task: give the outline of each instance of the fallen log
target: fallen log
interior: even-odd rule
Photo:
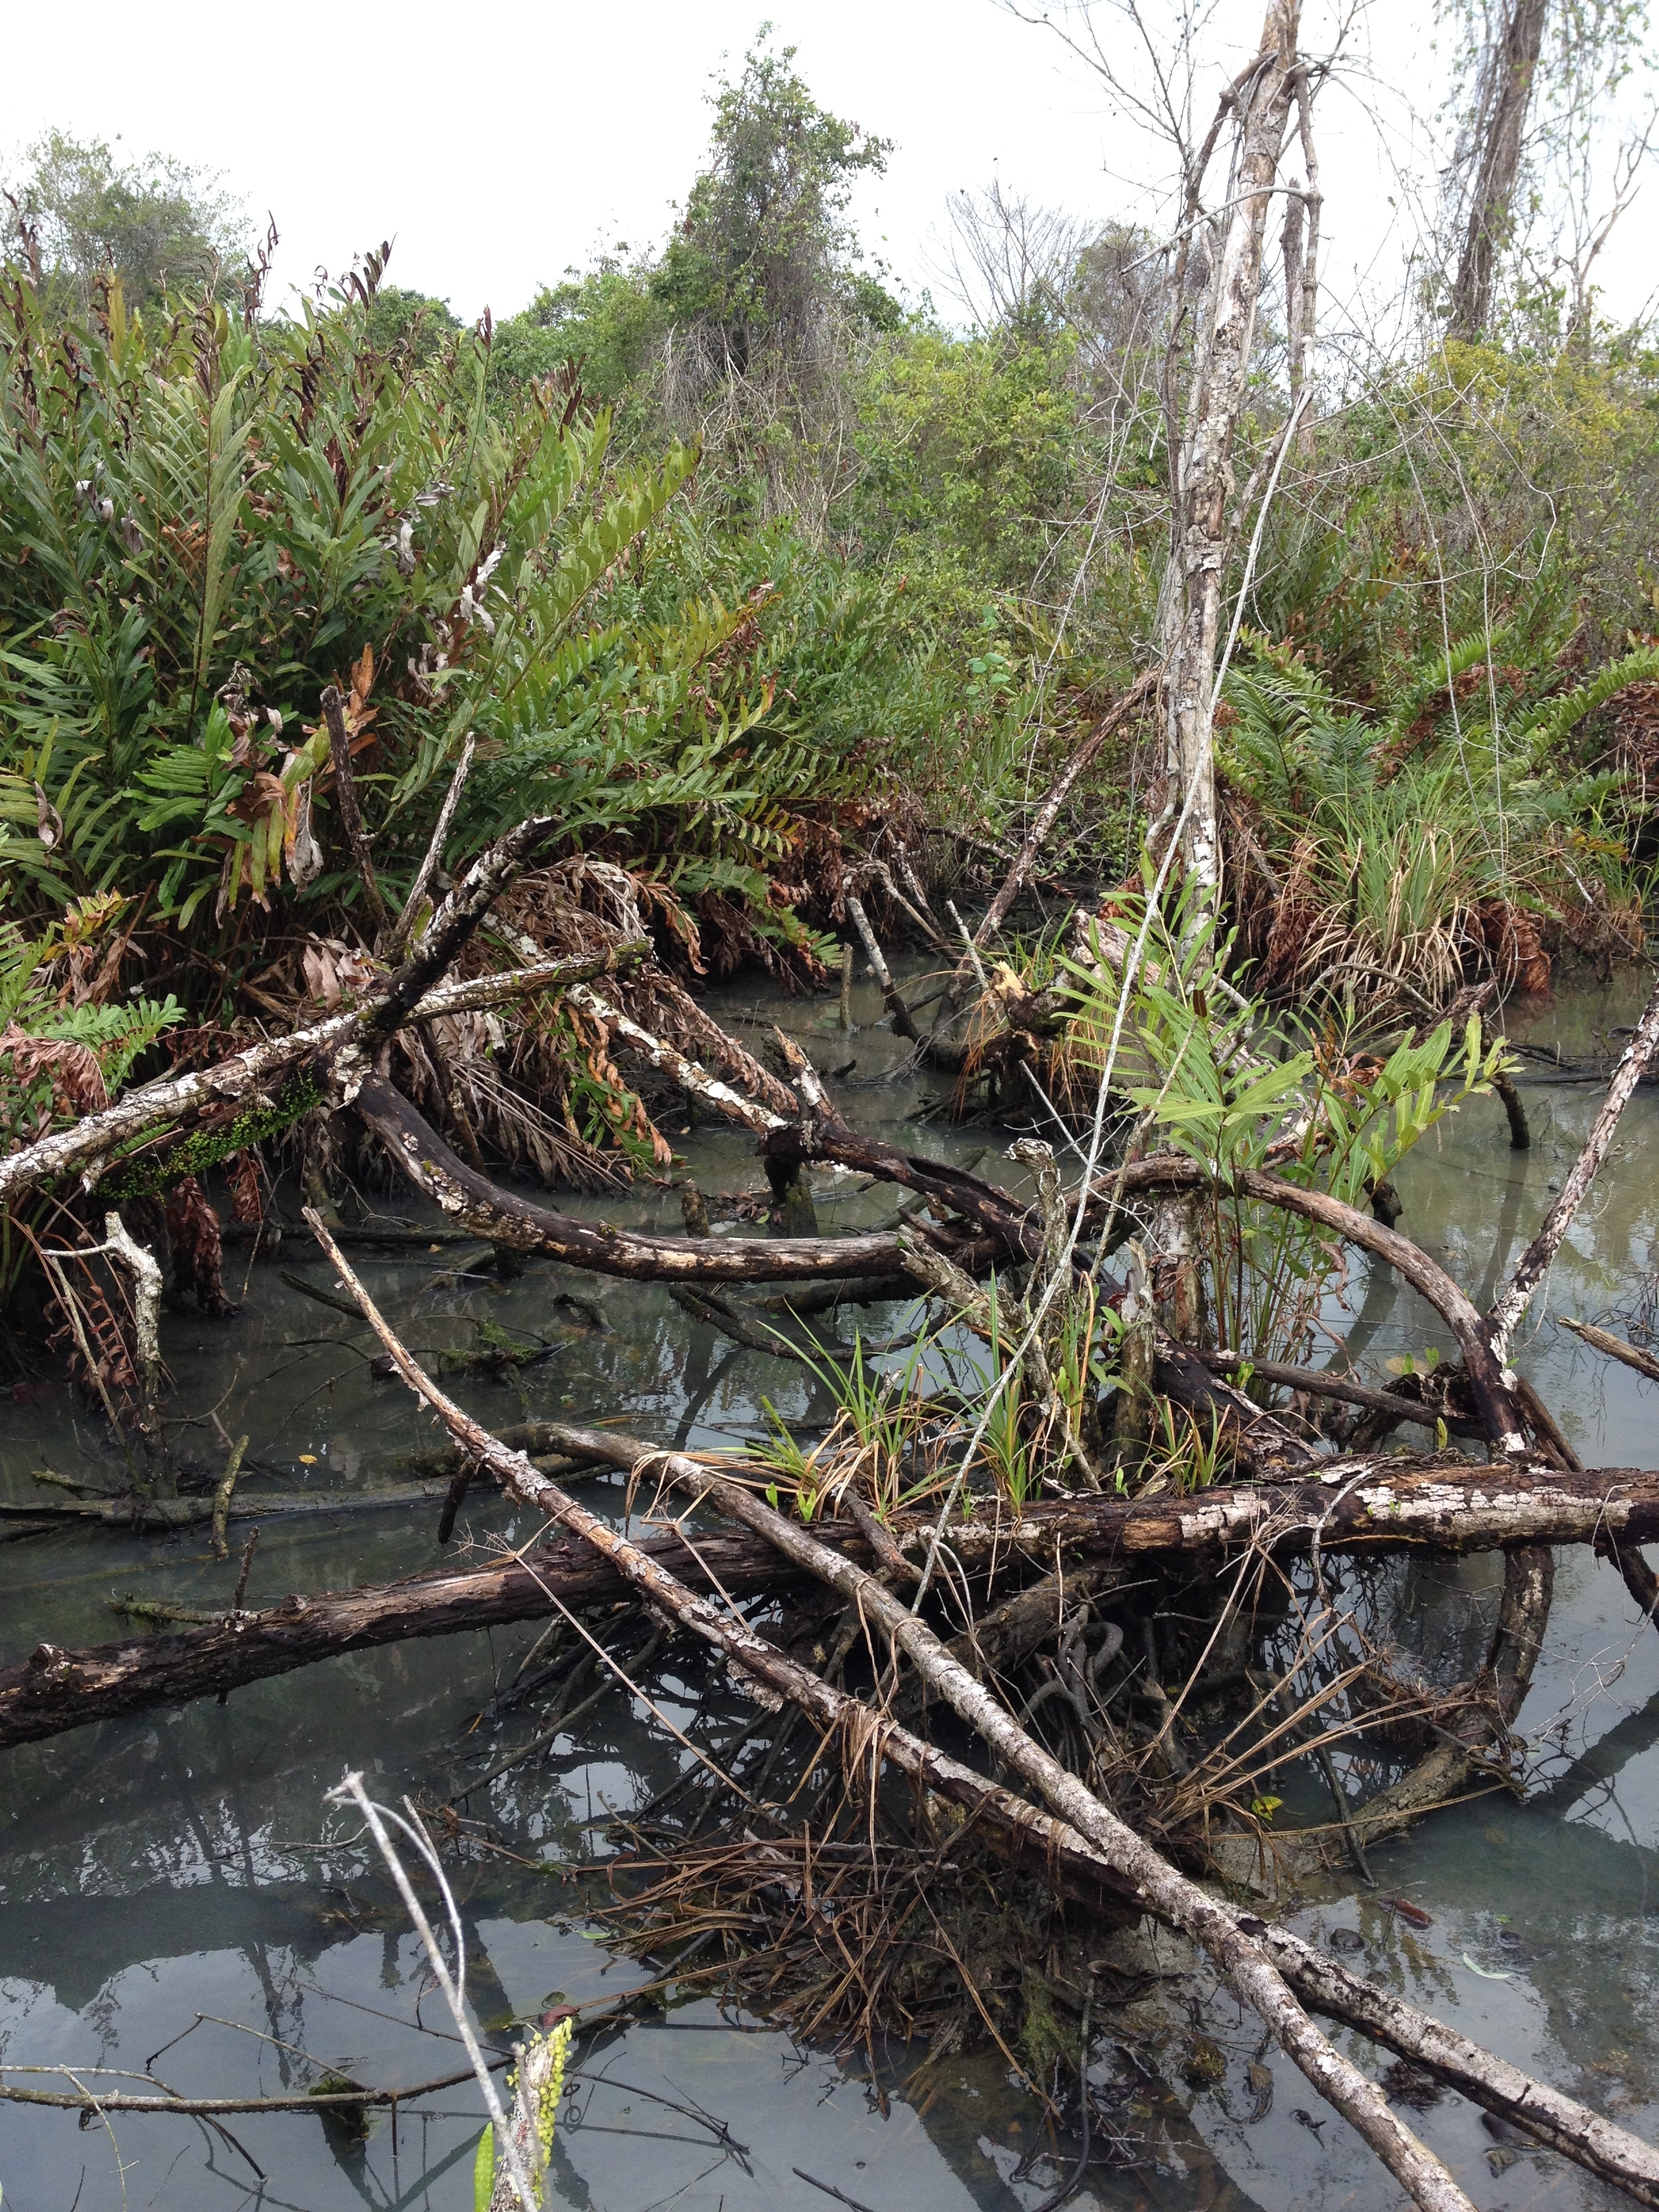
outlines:
[[[1228,1437],[1241,1462],[1256,1473],[1271,1476],[1307,1475],[1320,1467],[1320,1455],[1313,1445],[1212,1369],[1204,1356],[1159,1330],[1155,1334],[1154,1385],[1158,1391],[1200,1420],[1212,1419]]]
[[[1381,2091],[1316,2028],[1250,1931],[1121,1821],[1080,1781],[1028,1735],[921,1621],[872,1576],[838,1557],[742,1489],[678,1454],[647,1453],[665,1480],[678,1482],[689,1476],[789,1557],[849,1598],[925,1671],[947,1702],[1014,1771],[1024,1774],[1133,1887],[1138,1897],[1199,1943],[1240,1996],[1255,2009],[1317,2091],[1353,2125],[1424,2212],[1474,2212],[1467,2195],[1390,2109]],[[854,1700],[845,1705],[830,1687],[707,1599],[696,1595],[624,1537],[496,1442],[439,1391],[389,1329],[313,1212],[310,1224],[410,1386],[509,1492],[587,1539],[660,1609],[724,1653],[741,1670],[836,1728],[850,1763],[880,1759],[882,1719]]]
[[[779,1030],[774,1031],[803,1104],[801,1120],[774,1129],[762,1143],[769,1172],[790,1181],[811,1161],[823,1161],[862,1172],[915,1192],[972,1223],[1004,1255],[1039,1261],[1043,1255],[1045,1231],[1041,1216],[991,1183],[965,1170],[865,1136],[852,1128],[836,1109],[815,1070],[795,1041]]]
[[[553,1210],[483,1176],[461,1161],[404,1097],[380,1077],[366,1079],[353,1102],[354,1109],[414,1187],[434,1202],[453,1223],[483,1238],[521,1253],[538,1253],[599,1273],[668,1283],[770,1281],[823,1277],[890,1276],[902,1271],[897,1237],[890,1234],[808,1238],[689,1238],[657,1236],[581,1220]]]
[[[1188,1498],[1087,1495],[1029,1504],[1016,1515],[980,1501],[971,1519],[948,1532],[951,1551],[966,1566],[1007,1572],[1010,1560],[1024,1557],[1041,1573],[1069,1563],[1188,1561],[1200,1569],[1254,1546],[1284,1558],[1310,1552],[1316,1536],[1321,1554],[1512,1550],[1573,1542],[1613,1546],[1628,1559],[1641,1543],[1659,1540],[1659,1474],[1600,1469],[1578,1477],[1548,1469],[1444,1465],[1417,1469],[1382,1456],[1347,1466],[1338,1488],[1311,1481],[1237,1486]],[[363,1648],[546,1616],[556,1594],[568,1603],[617,1597],[627,1585],[616,1571],[575,1548],[554,1545],[533,1553],[535,1571],[506,1565],[440,1571],[394,1584],[299,1597],[177,1635],[58,1650],[0,1668],[0,1747],[160,1705],[182,1703]],[[702,1588],[707,1564],[726,1589],[750,1591],[787,1584],[792,1576],[767,1543],[750,1534],[721,1531],[695,1537],[695,1550],[678,1534],[641,1541],[641,1552],[663,1559],[684,1583]],[[657,1448],[617,1432],[539,1421],[510,1431],[511,1449],[651,1473]],[[99,1504],[9,1509],[19,1517],[129,1526],[128,1508]],[[291,1500],[248,1497],[233,1510],[255,1518],[281,1508],[327,1513],[356,1500],[301,1494]],[[924,1557],[936,1525],[931,1514],[902,1516],[887,1532],[907,1560]],[[814,1523],[820,1543],[860,1563],[873,1555],[851,1521]],[[441,1502],[449,1485],[440,1480],[364,1497],[366,1503]],[[438,1474],[463,1468],[469,1448],[459,1445],[421,1459]],[[211,1499],[157,1502],[190,1509],[205,1522]],[[1384,1808],[1376,1804],[1368,1814],[1380,1833]]]
[[[564,1538],[490,1567],[421,1577],[395,1586],[308,1599],[238,1616],[186,1635],[140,1638],[0,1670],[0,1743],[17,1743],[116,1714],[205,1695],[333,1656],[414,1637],[451,1634],[547,1616],[556,1595],[572,1606],[611,1601],[629,1586],[617,1569],[580,1540]],[[1364,2033],[1644,2203],[1659,2207],[1659,2155],[1607,2121],[1352,1973],[1297,1937],[1249,1916],[1279,1970],[1308,2004]],[[1121,1905],[1131,1894],[1122,1878],[1079,1833],[902,1729],[882,1729],[883,1754],[988,1841],[1095,1896],[1103,1892]],[[690,1589],[744,1589],[799,1578],[764,1539],[745,1531],[650,1537],[638,1545]],[[854,1558],[868,1556],[857,1531],[827,1523],[818,1537]],[[850,1711],[856,1701],[825,1687],[830,1703]],[[532,1446],[553,1441],[538,1424]],[[1041,1603],[1042,1585],[1024,1598]],[[1054,1625],[1051,1607],[1037,1626]]]
[[[442,1571],[397,1583],[307,1597],[295,1595],[263,1610],[226,1613],[217,1621],[173,1634],[142,1636],[70,1650],[43,1644],[25,1661],[0,1668],[0,1747],[36,1741],[105,1719],[212,1695],[342,1655],[413,1639],[462,1633],[547,1617],[561,1601],[573,1607],[616,1598],[628,1588],[623,1578],[586,1544],[568,1540],[484,1568]],[[664,1563],[687,1587],[748,1590],[779,1583],[775,1553],[748,1534],[698,1535],[694,1548],[676,1534],[643,1540],[641,1550]],[[836,1539],[861,1553],[864,1540],[850,1527]]]
[[[1558,1316],[1559,1325],[1575,1334],[1595,1350],[1626,1365],[1650,1379],[1659,1380],[1659,1358],[1598,1327],[1563,1316]]]
[[[726,1118],[762,1135],[783,1123],[784,1115],[763,1103],[757,1102],[716,1077],[672,1044],[665,1042],[583,985],[577,985],[569,994],[573,1002],[604,1023],[683,1091],[713,1108]],[[778,1085],[791,1113],[798,1110],[793,1094]]]
[[[116,1528],[130,1533],[176,1530],[210,1524],[214,1520],[216,1499],[212,1494],[171,1498],[126,1494],[49,1505],[9,1502],[0,1505],[0,1518],[28,1522],[58,1522]],[[416,1483],[348,1492],[238,1492],[228,1504],[228,1517],[239,1521],[398,1510],[433,1502],[444,1497],[445,1484]]]
[[[1311,1370],[1276,1360],[1257,1358],[1231,1351],[1194,1348],[1194,1355],[1206,1366],[1225,1374],[1244,1370],[1267,1382],[1304,1394],[1326,1397],[1386,1416],[1394,1421],[1435,1428],[1444,1417],[1432,1406],[1362,1383],[1353,1377],[1325,1370]],[[1451,1419],[1446,1425],[1452,1433],[1477,1433],[1469,1423]]]

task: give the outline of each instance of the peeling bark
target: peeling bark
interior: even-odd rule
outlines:
[[[362,1043],[372,1029],[388,1034],[404,1019],[420,1019],[499,1005],[513,998],[592,978],[626,965],[647,950],[642,944],[618,946],[600,956],[561,959],[418,992],[396,1022],[385,1015],[389,1000],[376,999],[282,1037],[265,1039],[214,1066],[143,1085],[104,1110],[0,1158],[0,1205],[12,1204],[27,1191],[75,1170],[91,1187],[107,1169],[113,1155],[154,1132],[176,1124],[178,1135],[263,1100],[271,1084],[313,1060],[325,1066],[349,1047]]]

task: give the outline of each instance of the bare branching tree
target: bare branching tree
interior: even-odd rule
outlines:
[[[1179,834],[1185,867],[1211,902],[1219,895],[1221,853],[1215,784],[1213,720],[1223,653],[1223,591],[1238,527],[1235,458],[1255,344],[1268,213],[1274,194],[1287,194],[1292,212],[1284,238],[1287,329],[1293,392],[1289,428],[1303,399],[1316,298],[1319,192],[1310,107],[1318,71],[1299,54],[1300,0],[1269,0],[1257,52],[1224,89],[1202,139],[1194,125],[1200,19],[1188,9],[1176,41],[1148,22],[1139,0],[1117,0],[1110,11],[1128,43],[1103,34],[1107,9],[1078,8],[1047,22],[1103,80],[1122,113],[1162,141],[1176,161],[1179,216],[1166,247],[1170,306],[1164,350],[1164,403],[1170,456],[1170,535],[1160,614],[1161,708],[1165,795],[1160,829]],[[1279,172],[1294,119],[1307,176],[1287,187]],[[1211,171],[1224,141],[1229,150],[1224,185],[1213,192]],[[1195,264],[1208,267],[1200,306],[1191,283]]]
[[[945,288],[961,303],[978,329],[1024,325],[1032,318],[1060,313],[1071,291],[1079,259],[1091,240],[1087,226],[1078,219],[1006,191],[998,179],[981,192],[954,193],[947,204],[951,234],[945,246],[941,274]]]

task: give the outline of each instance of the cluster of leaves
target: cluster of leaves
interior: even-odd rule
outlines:
[[[711,887],[748,902],[761,927],[781,931],[769,881],[790,842],[790,802],[833,787],[831,765],[788,732],[747,601],[728,604],[673,573],[678,538],[665,518],[696,463],[689,447],[620,465],[611,456],[609,420],[568,389],[538,384],[505,410],[490,405],[488,337],[449,331],[436,349],[374,341],[376,264],[290,325],[231,313],[209,294],[173,300],[166,313],[131,313],[120,277],[106,277],[83,318],[18,267],[9,271],[0,410],[0,809],[21,896],[42,914],[104,890],[135,897],[222,964],[255,949],[248,908],[300,908],[313,930],[363,895],[332,817],[328,734],[317,702],[327,683],[349,692],[353,765],[380,875],[395,899],[419,862],[453,759],[471,732],[480,757],[453,836],[465,852],[536,810],[562,817],[570,849],[604,844],[667,872],[689,900]]]
[[[1485,1036],[1478,1015],[1456,1031],[1449,1021],[1405,1035],[1385,1056],[1358,1050],[1334,1026],[1319,1027],[1216,983],[1218,969],[1237,965],[1235,943],[1218,940],[1214,918],[1199,915],[1185,893],[1166,908],[1155,902],[1149,863],[1141,893],[1123,903],[1143,949],[1127,1000],[1115,969],[1101,957],[1066,963],[1079,1002],[1073,1027],[1081,1048],[1098,1067],[1103,1038],[1120,1037],[1113,1079],[1171,1149],[1195,1161],[1208,1180],[1202,1243],[1218,1341],[1294,1357],[1340,1263],[1328,1235],[1281,1210],[1250,1200],[1243,1178],[1260,1169],[1361,1209],[1424,1135],[1471,1097],[1483,1096],[1508,1065],[1504,1039]]]
[[[1297,650],[1249,633],[1228,679],[1221,756],[1230,781],[1250,795],[1268,842],[1292,878],[1263,944],[1268,982],[1286,989],[1334,979],[1346,996],[1359,1000],[1395,988],[1440,1004],[1522,924],[1531,942],[1540,925],[1595,952],[1640,940],[1650,870],[1638,856],[1644,812],[1614,764],[1577,762],[1572,741],[1621,690],[1659,676],[1659,653],[1644,641],[1577,682],[1565,658],[1574,627],[1572,611],[1539,591],[1509,619],[1434,649],[1395,671],[1391,683],[1362,706],[1338,698],[1329,676]],[[1512,952],[1494,961],[1503,979],[1534,985]]]

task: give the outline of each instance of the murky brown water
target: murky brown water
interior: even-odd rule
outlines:
[[[532,1713],[477,1723],[539,1632],[534,1626],[348,1657],[175,1713],[138,1717],[3,1755],[0,2048],[6,2066],[140,2067],[204,2014],[263,2029],[270,2045],[210,2020],[156,2063],[173,2088],[200,2094],[273,2094],[312,2077],[286,2044],[368,2082],[410,2082],[449,2072],[457,2055],[406,1923],[323,1795],[353,1765],[380,1797],[452,1792],[535,1728]],[[1355,1929],[1380,1979],[1645,2133],[1659,2118],[1649,1870],[1659,1837],[1659,1644],[1613,1575],[1575,1553],[1564,1559],[1547,1650],[1521,1724],[1543,1763],[1527,1802],[1490,1795],[1374,1855],[1383,1893],[1407,1893],[1435,1923],[1415,1935],[1340,1885],[1299,1919],[1311,1931]],[[1031,2207],[1054,2185],[1029,2104],[994,2053],[945,2066],[923,2109],[905,2093],[911,2058],[888,2055],[885,2118],[865,2057],[840,2060],[702,2001],[579,2046],[581,2092],[559,2130],[555,2198],[611,2212],[828,2206],[797,2166],[879,2212]],[[309,2116],[237,2118],[233,2145],[184,2118],[81,2125],[71,2117],[0,2105],[0,2181],[8,2212],[138,2207],[469,2207],[480,2102],[465,2088],[442,2092],[356,2140]],[[480,1319],[556,1340],[556,1356],[510,1383],[458,1392],[495,1425],[538,1413],[620,1416],[641,1433],[707,1443],[755,1430],[763,1394],[788,1417],[823,1415],[799,1370],[714,1339],[655,1291],[533,1268],[515,1285],[446,1274],[442,1253],[370,1270],[374,1290],[416,1347],[468,1344]],[[685,1754],[617,1692],[551,1750],[493,1784],[477,1806],[549,1870],[503,1864],[468,1874],[464,1894],[474,2007],[483,2026],[612,1989],[635,1969],[606,1962],[559,1867],[594,1855],[605,1822],[664,1787]],[[235,1323],[167,1323],[177,1412],[220,1415],[280,1486],[350,1487],[389,1474],[399,1453],[432,1441],[402,1388],[369,1379],[360,1329],[299,1296],[261,1263]],[[1321,2107],[1282,2059],[1271,2114],[1254,2125],[1243,2075],[1258,2035],[1224,1998],[1206,2014],[1231,2063],[1225,2082],[1162,2109],[1157,2168],[1088,2177],[1074,2206],[1392,2207],[1394,2185]],[[1659,1391],[1579,1347],[1551,1316],[1601,1315],[1659,1262],[1659,1095],[1643,1092],[1516,1352],[1588,1464],[1659,1464]],[[1534,1151],[1512,1156],[1498,1105],[1477,1103],[1429,1139],[1401,1174],[1408,1228],[1475,1291],[1488,1288],[1531,1232],[1595,1108],[1593,1087],[1531,1083]],[[6,1544],[3,1656],[121,1633],[106,1601],[117,1590],[222,1605],[234,1574],[194,1538],[139,1543],[102,1530]],[[392,1578],[435,1559],[433,1516],[375,1515],[265,1525],[251,1595]],[[960,1158],[985,1141],[914,1120],[925,1093],[882,1030],[834,1049],[829,1010],[748,996],[728,997],[726,1012],[787,1020],[831,1060],[859,1055],[843,1103],[865,1128]],[[1463,2104],[1449,2098],[1417,2121],[1484,2212],[1600,2204],[1605,2194],[1542,2152],[1509,2157]],[[94,1476],[112,1465],[97,1431],[63,1395],[9,1408],[0,1445],[0,1498],[33,1498],[35,1466]],[[1495,1570],[1480,1559],[1397,1583],[1401,1628],[1444,1658],[1478,1641]],[[1340,1322],[1370,1366],[1443,1341],[1436,1316],[1391,1278],[1358,1268]],[[1572,1052],[1639,1006],[1646,973],[1560,1000],[1532,1025]],[[701,1127],[682,1146],[705,1189],[758,1181],[745,1140]],[[678,1726],[698,1707],[714,1741],[749,1717],[668,1667],[650,1686]],[[549,1299],[568,1283],[600,1304],[610,1334],[568,1325]],[[592,1208],[678,1225],[676,1199],[650,1193]],[[826,1218],[873,1218],[890,1202],[882,1192],[830,1200]],[[473,1510],[473,1534],[527,1533],[496,1503]],[[1095,2078],[1125,2069],[1103,2032]]]

